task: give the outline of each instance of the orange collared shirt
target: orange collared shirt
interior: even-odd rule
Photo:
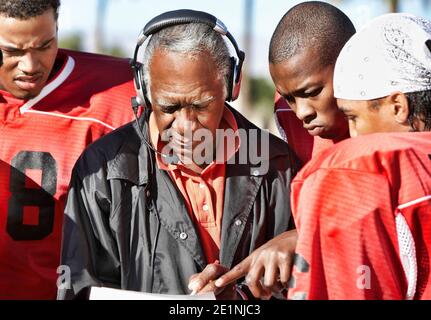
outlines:
[[[235,148],[226,147],[226,140],[218,146],[217,152],[225,151],[224,161],[219,161],[220,157],[213,161],[199,173],[192,170],[180,163],[176,164],[165,164],[158,153],[156,157],[157,164],[159,168],[168,172],[183,196],[185,200],[189,213],[198,230],[204,253],[208,263],[212,263],[219,258],[221,235],[221,225],[223,213],[226,163],[238,150],[240,145],[240,140],[239,135],[236,135],[235,144]],[[238,127],[235,117],[229,109],[225,107],[220,127],[222,129],[232,129],[234,133],[237,133]],[[160,140],[160,136],[156,126],[150,126],[153,145],[157,145],[157,150],[161,152],[163,145]],[[225,146],[224,151],[220,146]]]

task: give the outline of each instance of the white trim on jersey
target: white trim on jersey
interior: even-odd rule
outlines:
[[[75,62],[72,57],[68,56],[67,61],[63,69],[59,75],[44,87],[38,96],[27,101],[20,109],[21,114],[28,112],[31,107],[32,107],[48,95],[57,88],[69,77],[73,70],[75,66]]]
[[[116,129],[115,128],[95,118],[83,117],[76,117],[52,112],[48,112],[36,110],[31,109],[31,108],[61,85],[70,75],[74,69],[75,65],[75,61],[72,57],[68,56],[66,63],[63,69],[58,76],[45,86],[42,90],[39,95],[34,98],[27,101],[20,109],[21,114],[28,113],[40,114],[45,115],[63,118],[81,121],[89,121],[98,123],[112,130]]]
[[[81,121],[89,121],[98,123],[112,130],[115,130],[115,128],[99,120],[94,118],[84,117],[79,117],[69,116],[62,114],[55,113],[51,112],[47,112],[35,110],[29,110],[25,113],[32,113],[46,115],[63,118]]]
[[[409,202],[398,206],[398,209],[401,210],[406,208],[410,206],[412,206],[421,202],[425,202],[426,201],[431,200],[431,195],[428,195]]]

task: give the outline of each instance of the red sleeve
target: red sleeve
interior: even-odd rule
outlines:
[[[290,299],[404,299],[407,287],[406,280],[399,257],[395,219],[389,184],[385,176],[344,169],[319,169],[303,181],[294,181],[292,185],[292,204],[299,235],[291,285],[288,295]]]
[[[275,120],[279,131],[284,140],[288,142],[288,143],[303,163],[307,162],[312,158],[314,139],[303,126],[302,121],[300,121],[287,103],[285,99],[276,92],[274,104]]]

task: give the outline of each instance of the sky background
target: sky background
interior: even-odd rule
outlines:
[[[144,0],[110,0],[105,14],[103,40],[108,46],[119,45],[129,57],[133,52],[137,36],[145,24],[155,16],[166,11],[185,8],[205,11],[214,15],[224,23],[242,48],[245,31],[244,22],[244,8],[246,0],[158,0],[154,1]],[[254,11],[252,27],[252,50],[247,53],[246,61],[249,71],[255,76],[269,77],[267,62],[268,47],[271,36],[277,24],[286,11],[296,4],[303,1],[289,0],[254,0]],[[97,0],[62,0],[59,21],[59,38],[80,32],[84,40],[84,50],[89,51],[95,51],[94,37],[96,22]],[[357,29],[365,23],[374,17],[387,12],[388,8],[386,0],[335,0],[333,1],[326,1],[338,7],[350,17]],[[431,4],[425,7],[424,0],[403,0],[401,4],[401,11],[413,13],[431,19]]]
[[[246,59],[243,69],[254,78],[265,78],[264,82],[269,86],[269,94],[264,102],[258,102],[252,99],[248,100],[245,98],[245,85],[243,80],[242,91],[238,100],[231,105],[241,112],[250,120],[260,127],[266,129],[279,136],[273,117],[273,95],[274,89],[269,73],[267,60],[269,43],[273,32],[282,16],[293,6],[304,1],[296,0],[157,0],[153,1],[145,0],[100,0],[108,3],[103,21],[103,41],[104,47],[118,46],[129,58],[133,53],[138,35],[147,22],[157,15],[167,11],[179,9],[191,9],[205,11],[214,15],[225,24],[238,43],[241,49],[246,50]],[[95,40],[98,0],[62,0],[59,19],[59,39],[73,35],[79,34],[83,40],[83,50],[97,53]],[[328,2],[338,7],[349,16],[357,29],[373,18],[389,11],[388,0],[328,0]],[[400,0],[400,12],[409,12],[431,20],[431,0]],[[245,22],[245,6],[247,1],[252,1],[254,5],[251,27],[251,50],[244,49]]]

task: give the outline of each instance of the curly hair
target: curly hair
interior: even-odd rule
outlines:
[[[409,106],[409,113],[408,120],[410,125],[414,131],[418,131],[417,130],[414,125],[414,119],[419,119],[425,123],[424,131],[431,131],[431,90],[425,90],[425,91],[409,93],[405,94],[407,98]]]
[[[48,10],[52,8],[54,11],[55,18],[57,21],[60,4],[60,0],[0,0],[0,15],[21,20],[26,20],[40,15],[44,13]]]

